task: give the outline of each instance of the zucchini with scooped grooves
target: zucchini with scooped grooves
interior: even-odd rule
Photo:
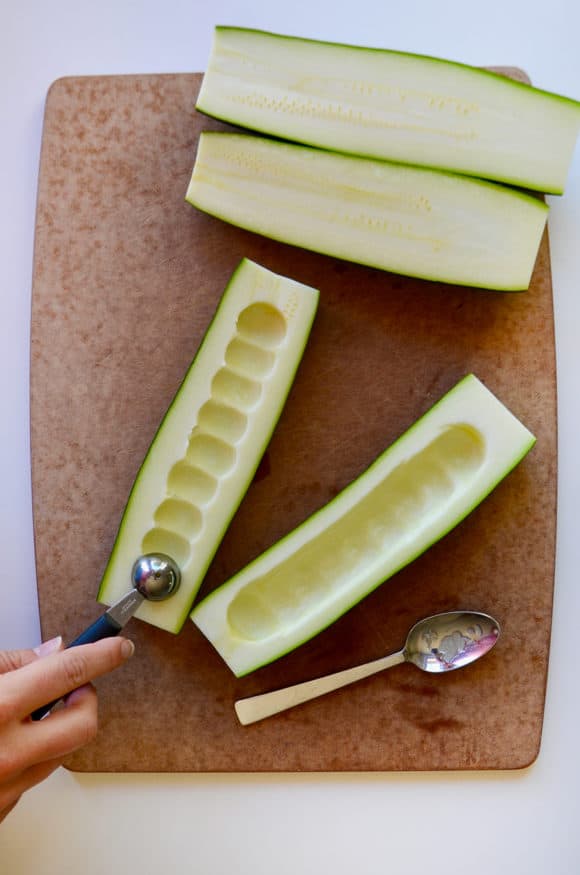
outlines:
[[[280,241],[372,267],[426,279],[506,291],[524,290],[528,287],[549,209],[539,198],[497,184],[439,171],[334,153],[245,134],[203,132],[200,137],[197,154],[186,197],[190,204],[230,223]]]
[[[341,493],[197,605],[190,616],[237,676],[242,676],[282,656],[322,631],[379,585],[425,551],[463,519],[530,450],[536,439],[519,421],[474,375],[467,375]]]
[[[234,271],[194,360],[166,414],[136,478],[98,594],[99,601],[109,605],[128,591],[133,562],[143,553],[165,553],[176,561],[181,572],[181,586],[167,601],[141,604],[135,616],[176,634],[183,625],[208,566],[254,474],[282,410],[307,341],[318,302],[318,290],[272,272],[245,258]]]
[[[580,126],[580,103],[503,77],[496,73],[437,58],[386,50],[337,44],[233,27],[216,27],[207,70],[196,107],[208,115],[267,134],[313,146],[382,159],[445,169],[555,194],[562,194]]]

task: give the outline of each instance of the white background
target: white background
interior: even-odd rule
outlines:
[[[549,223],[553,264],[559,391],[559,523],[554,623],[543,743],[539,761],[525,772],[483,774],[224,776],[151,775],[75,776],[62,770],[26,796],[0,829],[0,871],[6,875],[125,872],[204,873],[360,873],[499,872],[570,875],[580,871],[579,794],[577,635],[576,617],[580,614],[578,506],[580,479],[578,467],[580,356],[578,336],[580,309],[580,152],[577,148],[565,197],[552,199]],[[32,536],[28,421],[29,319],[35,204],[44,99],[51,81],[63,75],[197,71],[205,69],[214,24],[236,24],[319,38],[434,54],[477,65],[516,65],[526,69],[536,85],[580,99],[580,7],[576,0],[487,0],[476,5],[465,0],[408,0],[397,5],[386,0],[359,0],[355,3],[294,0],[280,5],[262,0],[197,2],[193,0],[2,0],[0,7],[0,302],[2,399],[0,473],[0,648],[35,645],[39,639]]]

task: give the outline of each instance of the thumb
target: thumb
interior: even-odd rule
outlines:
[[[32,662],[36,661],[39,657],[44,657],[62,648],[62,638],[59,636],[55,638],[45,642],[33,649],[10,650],[0,651],[0,675],[16,670]]]

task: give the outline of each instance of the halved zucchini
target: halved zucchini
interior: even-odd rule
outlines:
[[[198,208],[241,227],[290,244],[378,268],[422,278],[502,290],[520,290],[528,288],[547,214],[547,206],[538,198],[491,183],[437,171],[333,153],[247,135],[206,132],[200,136],[197,157],[185,199]]]
[[[190,616],[237,676],[241,676],[285,654],[324,629],[385,580],[413,560],[464,518],[529,451],[536,439],[474,375],[466,376],[364,472],[334,499],[197,605]]]
[[[185,621],[206,570],[252,478],[280,414],[306,344],[318,302],[318,290],[276,274],[244,258],[232,276],[196,356],[159,429],[136,478],[98,594],[98,600],[109,605],[128,590],[133,562],[142,554],[158,551],[175,559],[181,571],[181,587],[165,602],[144,602],[135,616],[170,632],[178,632]]]
[[[521,185],[546,192],[562,193],[580,127],[580,103],[511,80],[491,72],[435,58],[392,51],[358,47],[285,36],[241,28],[217,27],[208,66],[196,107],[207,114],[241,126],[302,143],[360,155],[440,168]]]

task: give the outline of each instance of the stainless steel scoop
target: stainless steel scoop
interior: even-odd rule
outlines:
[[[107,637],[113,637],[120,632],[144,600],[161,601],[173,595],[179,587],[181,579],[180,569],[172,558],[162,553],[151,553],[139,557],[134,564],[131,573],[132,588],[69,644],[67,648],[97,641]],[[40,720],[49,713],[59,700],[56,700],[34,711],[31,716],[33,720]]]
[[[404,648],[398,652],[361,665],[275,691],[236,701],[235,708],[239,720],[244,725],[258,721],[404,662],[409,662],[425,672],[436,673],[448,672],[465,666],[486,654],[495,644],[500,634],[499,623],[486,613],[462,611],[441,613],[424,619],[415,624],[409,632]]]

